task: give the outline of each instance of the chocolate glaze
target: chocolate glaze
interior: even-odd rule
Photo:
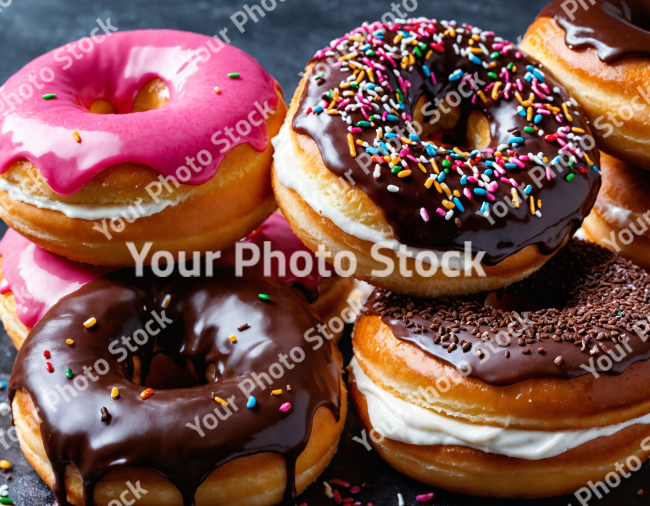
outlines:
[[[507,385],[530,378],[574,378],[590,373],[580,365],[592,366],[600,373],[616,375],[623,373],[632,363],[650,359],[650,342],[644,341],[632,326],[650,315],[650,277],[643,269],[599,246],[574,239],[539,271],[524,281],[511,285],[496,293],[483,293],[460,298],[422,300],[376,290],[366,305],[368,315],[379,315],[397,338],[415,345],[427,353],[463,371],[472,377],[492,385]],[[500,347],[498,342],[506,342],[506,335],[498,332],[508,332],[508,325],[470,324],[464,323],[486,305],[490,306],[480,317],[493,315],[507,322],[515,322],[509,346]],[[455,334],[458,341],[457,347],[449,352],[433,339],[443,332],[429,328],[437,319],[446,330],[448,336]],[[559,310],[551,317],[564,327],[555,332],[542,323],[550,308]],[[586,328],[579,336],[584,337],[591,330],[596,331],[583,348],[581,340],[575,345],[576,325],[582,325]],[[588,311],[606,308],[606,319],[591,317]],[[414,302],[398,318],[392,308],[406,308],[408,299]],[[606,346],[612,353],[600,349],[597,354],[591,356],[590,351],[597,344]],[[604,358],[602,369],[597,360],[608,354],[613,364],[610,370]],[[463,340],[472,344],[466,351],[460,347]],[[450,309],[452,316],[447,321],[442,313]],[[517,317],[529,319],[526,328]],[[564,359],[559,366],[554,362],[559,355]],[[567,340],[554,341],[552,335],[563,337]],[[489,341],[482,341],[483,332],[490,336]],[[518,336],[529,340],[519,345]],[[481,360],[478,355],[479,348],[485,354]],[[600,334],[605,334],[605,339],[597,340]],[[529,355],[521,352],[526,348],[530,350]],[[407,310],[413,312],[412,318],[407,316]],[[478,327],[479,334],[471,334]],[[616,337],[618,345],[610,339]],[[452,329],[459,322],[460,328]],[[637,326],[644,329],[645,324]]]
[[[323,80],[308,79],[293,121],[293,130],[312,138],[317,144],[326,167],[340,178],[350,173],[355,183],[378,206],[397,240],[410,246],[440,250],[464,250],[466,241],[471,241],[473,253],[485,252],[483,263],[493,265],[531,244],[538,245],[543,254],[550,254],[560,247],[568,233],[576,230],[593,205],[600,186],[600,175],[589,167],[586,174],[564,168],[564,172],[550,181],[544,179],[539,189],[528,173],[536,164],[527,161],[524,168],[509,169],[506,176],[516,179],[521,190],[530,184],[534,188],[531,195],[542,200],[541,218],[530,214],[527,196],[520,192],[520,208],[508,208],[509,212],[501,218],[492,213],[494,224],[478,213],[484,201],[493,204],[485,197],[476,195],[473,200],[461,197],[464,212],[455,214],[462,222],[461,226],[434,213],[443,198],[433,187],[426,189],[424,184],[433,170],[427,165],[427,175],[414,163],[407,161],[413,175],[403,179],[397,178],[384,164],[380,179],[374,180],[372,167],[367,175],[350,154],[347,141],[348,126],[340,117],[306,112],[321,103],[323,94],[339,86],[350,74],[332,68]],[[527,99],[531,86],[524,80],[527,65],[536,64],[513,49],[497,58],[497,67],[486,69],[455,53],[456,38],[444,37],[444,53],[433,51],[429,59],[419,58],[414,66],[399,72],[412,84],[405,93],[404,112],[413,117],[419,97],[424,96],[433,103],[435,98],[443,99],[451,92],[457,92],[460,81],[449,81],[448,76],[458,70],[472,74],[485,83],[482,90],[495,80],[487,76],[488,71],[499,72],[513,62],[518,70],[509,74],[512,82],[519,78],[524,83],[523,96]],[[495,149],[514,136],[509,130],[517,126],[525,140],[524,145],[513,149],[521,155],[544,153],[551,162],[556,156],[560,147],[536,135],[524,134],[524,127],[533,125],[517,113],[519,102],[512,91],[508,100],[503,96],[496,102],[490,98],[491,91],[486,91],[487,102],[471,97],[461,98],[461,118],[453,132],[447,132],[443,140],[450,146],[466,146],[465,135],[468,117],[473,110],[483,113],[490,122],[491,140],[489,148]],[[553,115],[545,117],[538,127],[553,135],[559,126],[579,127],[590,133],[589,126],[572,112],[573,123],[558,123]],[[571,95],[544,69],[549,89],[559,88],[559,94],[551,93],[554,99],[550,104],[560,107]],[[376,54],[365,58],[371,62],[384,64],[390,70],[384,73],[392,90],[399,89],[399,83],[388,60]],[[499,186],[494,194],[497,202],[511,197],[512,186],[499,180]],[[450,172],[444,181],[452,191],[474,186],[461,185],[459,174]],[[353,136],[372,145],[376,128],[367,128]],[[404,120],[393,122],[377,121],[375,126],[401,127],[408,136]],[[355,30],[353,34],[367,33],[385,25],[376,24]],[[335,47],[320,51],[313,61],[327,61],[326,51],[337,51]],[[436,85],[427,77],[421,67],[423,61],[437,80]],[[392,41],[398,32],[392,26],[385,35],[385,41]],[[350,112],[353,124],[365,119],[360,112]],[[598,152],[593,150],[587,153],[595,165],[599,163]],[[431,220],[426,222],[421,218],[421,208],[427,209]],[[482,174],[488,168],[484,159],[476,164]],[[399,185],[399,193],[387,192],[388,185]],[[490,52],[493,40],[489,35],[484,43]],[[434,157],[439,167],[445,155],[439,153]],[[446,27],[435,22],[437,33],[445,32]],[[576,174],[570,183],[564,179],[570,171]],[[427,52],[431,37],[420,39],[427,44]],[[479,54],[482,61],[490,61],[489,57]],[[423,152],[411,151],[418,158]],[[580,159],[580,166],[590,167]],[[464,167],[465,173],[471,175],[471,171]],[[571,111],[581,110],[572,106]]]
[[[557,23],[565,30],[565,43],[572,49],[596,48],[600,59],[607,63],[614,63],[628,57],[650,57],[650,2],[646,0],[585,0],[574,5],[578,8],[572,13],[573,6],[562,0],[555,0],[546,5],[538,17],[556,18]],[[579,4],[587,5],[588,10]],[[564,10],[562,4],[567,4]]]
[[[288,476],[285,500],[295,495],[295,463],[310,438],[313,417],[318,407],[327,406],[338,417],[340,402],[338,365],[328,345],[315,351],[302,335],[320,322],[302,296],[279,282],[263,278],[248,269],[240,279],[229,265],[215,265],[214,278],[135,278],[130,270],[116,272],[87,284],[55,305],[35,326],[19,352],[9,385],[10,400],[19,387],[27,391],[40,411],[42,439],[55,476],[53,490],[59,505],[67,505],[64,483],[65,468],[70,463],[78,469],[84,486],[84,505],[92,506],[94,489],[98,481],[117,465],[150,468],[170,480],[181,492],[186,506],[193,506],[195,491],[210,473],[223,464],[243,456],[267,452],[279,453],[286,459]],[[297,346],[306,356],[300,364],[285,358],[295,366],[274,382],[273,388],[283,388],[281,396],[271,396],[269,387],[252,392],[258,401],[253,409],[246,408],[247,399],[237,385],[253,373],[269,373],[269,367]],[[104,376],[92,371],[97,381],[88,381],[89,386],[66,403],[62,398],[55,411],[46,403],[46,395],[56,388],[74,385],[65,375],[66,368],[71,368],[77,378],[83,375],[83,366],[91,367],[102,358],[111,368]],[[109,350],[114,341],[144,329],[153,312],[172,321],[154,338],[133,351],[120,341]],[[194,386],[182,389],[155,390],[153,395],[143,400],[139,394],[146,388],[153,359],[151,386],[171,388],[162,368],[175,378],[175,386]],[[209,415],[221,415],[214,431],[201,422],[205,437],[185,425]],[[134,355],[141,358],[143,386],[132,383]],[[216,364],[216,381],[200,380],[211,362]],[[49,349],[54,372],[46,372],[43,350]],[[87,330],[82,323],[94,315],[98,324]],[[231,401],[227,407],[213,401],[215,396]],[[278,410],[287,401],[293,406],[286,414]],[[109,420],[102,422],[101,407],[107,407]],[[119,387],[119,399],[111,399],[111,388]],[[168,294],[172,301],[165,310],[161,303]],[[259,293],[269,294],[270,302],[261,301]],[[74,346],[66,345],[65,338],[74,339]],[[232,335],[239,337],[235,344],[227,338]],[[247,330],[237,331],[245,323],[251,326]]]

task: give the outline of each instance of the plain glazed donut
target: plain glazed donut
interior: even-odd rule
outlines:
[[[601,152],[601,164],[603,184],[593,209],[582,225],[587,238],[629,259],[650,271],[650,207],[649,203],[650,189],[650,172],[631,166]]]
[[[545,7],[528,30],[522,41],[522,48],[552,71],[581,105],[591,121],[592,129],[600,149],[615,157],[642,168],[650,169],[650,139],[647,132],[647,125],[650,120],[650,93],[648,86],[650,55],[650,33],[647,29],[650,16],[647,3],[642,0],[601,0],[579,4],[554,0]]]
[[[460,298],[418,299],[379,290],[371,297],[354,330],[350,390],[363,426],[372,432],[369,438],[385,460],[403,473],[428,484],[471,495],[506,497],[543,497],[573,492],[591,480],[602,480],[620,461],[625,467],[633,455],[639,466],[650,454],[650,344],[643,338],[650,327],[645,319],[650,311],[650,277],[643,269],[601,247],[574,239],[539,271],[526,280],[499,291]]]
[[[111,272],[113,268],[96,266],[75,262],[45,250],[9,229],[0,242],[0,315],[6,331],[17,349],[21,347],[29,332],[55,303],[67,295],[77,290],[85,284]],[[326,322],[343,313],[345,308],[354,305],[349,301],[365,301],[364,295],[355,288],[351,279],[338,276],[330,270],[331,277],[322,277],[315,263],[307,275],[299,276],[288,271],[283,277],[277,270],[271,270],[269,276],[283,283],[294,287],[304,293],[321,319]],[[304,252],[313,255],[295,236],[283,217],[274,213],[256,230],[243,240],[255,243],[262,250],[266,241],[270,244],[270,252],[282,252],[287,258],[296,252]],[[338,343],[343,331],[332,331],[334,342]],[[223,252],[223,256],[233,259],[233,247]],[[261,261],[255,268],[260,275],[264,275]]]
[[[214,251],[226,248],[261,224],[276,206],[270,184],[270,169],[273,149],[268,140],[279,132],[286,110],[278,83],[253,59],[240,50],[202,35],[166,30],[116,32],[65,71],[57,61],[58,49],[36,59],[4,83],[4,93],[11,98],[0,121],[3,137],[0,150],[0,217],[10,226],[45,249],[77,261],[98,265],[131,266],[136,263],[126,244],[132,241],[139,253],[147,242],[153,242],[148,259],[157,251],[168,251],[176,261],[181,252]],[[30,73],[46,67],[53,70],[54,78],[42,89],[50,99],[19,94]]]
[[[576,230],[592,206],[599,188],[598,151],[580,149],[582,136],[590,132],[581,115],[565,110],[570,98],[564,88],[508,42],[471,26],[417,19],[389,26],[377,22],[354,30],[317,53],[296,91],[282,132],[275,138],[273,181],[277,202],[298,237],[314,251],[321,245],[333,255],[352,251],[358,261],[355,276],[376,286],[421,296],[455,295],[494,289],[522,279],[541,267]],[[380,254],[398,264],[397,251],[421,257],[428,266],[447,263],[461,275],[415,271],[416,260],[405,260],[412,275],[399,270],[380,275],[387,265],[372,250],[380,245]],[[482,269],[466,266],[473,256]],[[320,72],[327,62],[333,62],[332,69]],[[431,102],[445,96],[446,102]],[[444,255],[458,255],[455,261]]]
[[[26,457],[52,489],[59,504],[106,506],[132,486],[148,491],[142,504],[165,506],[205,506],[209,504],[270,505],[299,494],[323,471],[336,451],[346,412],[345,389],[341,381],[341,356],[330,342],[315,348],[303,335],[320,321],[301,294],[274,280],[267,280],[248,270],[239,278],[229,263],[215,266],[214,277],[184,278],[175,274],[168,278],[134,278],[130,270],[119,271],[90,282],[55,304],[34,327],[19,352],[9,387],[18,436]]]

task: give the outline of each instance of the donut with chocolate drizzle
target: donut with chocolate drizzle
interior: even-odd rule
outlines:
[[[482,262],[490,267],[532,244],[548,256],[563,246],[568,234],[576,230],[593,205],[600,185],[599,156],[593,145],[583,150],[579,139],[591,130],[571,96],[552,74],[517,49],[514,44],[470,25],[417,18],[389,25],[378,23],[359,27],[316,53],[292,122],[293,131],[315,140],[325,167],[339,177],[350,179],[377,205],[396,240],[408,246],[426,249],[463,251],[470,240],[473,253],[485,252]],[[492,211],[497,203],[508,203],[507,214]],[[322,64],[332,63],[328,72],[319,74]]]
[[[268,452],[281,455],[286,461],[287,479],[285,501],[295,496],[296,463],[312,436],[312,424],[319,407],[333,414],[331,425],[340,433],[346,409],[340,386],[340,358],[329,342],[317,349],[302,336],[320,322],[302,294],[279,282],[259,276],[249,269],[239,278],[232,267],[223,263],[215,267],[214,277],[135,278],[131,270],[118,271],[88,283],[53,306],[32,330],[18,355],[8,390],[12,401],[26,392],[40,412],[40,433],[54,476],[52,488],[59,505],[66,505],[65,468],[72,464],[82,478],[84,506],[94,505],[94,490],[99,481],[116,467],[138,467],[156,471],[179,489],[184,506],[194,506],[196,490],[216,468],[239,458]],[[288,361],[281,378],[255,385],[250,374],[268,377],[271,365]],[[56,385],[77,388],[68,402],[53,403],[51,393]],[[250,409],[240,383],[248,379],[257,400]],[[205,423],[200,431],[187,427],[198,423],[208,415],[213,431]],[[43,351],[49,350],[53,373],[46,369]],[[92,375],[76,384],[90,366]],[[92,316],[97,322],[88,328],[83,325]],[[282,388],[281,395],[270,395],[271,388]],[[112,388],[118,387],[119,397],[111,399]],[[73,380],[66,378],[66,368],[74,372]],[[152,396],[142,393],[147,388],[153,388]],[[134,336],[132,341],[120,337]]]
[[[575,2],[553,0],[544,7],[523,38],[521,47],[551,70],[580,103],[592,125],[599,149],[632,165],[650,170],[650,158],[647,147],[649,142],[647,128],[650,117],[650,96],[647,83],[650,77],[650,3],[646,0],[594,0]]]

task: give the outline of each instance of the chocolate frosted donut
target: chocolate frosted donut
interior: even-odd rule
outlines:
[[[35,326],[19,352],[9,386],[18,434],[28,459],[54,491],[59,504],[76,504],[107,504],[116,490],[127,489],[127,480],[148,490],[146,504],[168,505],[247,504],[273,504],[302,490],[317,477],[333,456],[343,426],[346,407],[344,389],[340,389],[340,355],[329,342],[315,350],[302,335],[320,322],[304,299],[287,286],[245,271],[243,277],[236,277],[232,266],[215,266],[214,278],[181,278],[137,279],[128,271],[119,271],[88,283],[53,306]],[[34,406],[42,420],[39,427]]]
[[[646,329],[645,319],[650,313],[650,278],[644,270],[596,245],[574,240],[545,267],[525,280],[488,295],[484,293],[465,297],[425,300],[379,291],[368,301],[366,315],[378,315],[398,339],[412,343],[434,356],[468,372],[468,376],[495,385],[506,385],[532,378],[552,377],[569,379],[588,374],[589,359],[609,355],[617,346],[626,352],[624,360],[606,361],[610,365],[605,372],[596,362],[595,370],[602,373],[622,374],[632,363],[650,358],[650,345],[638,337],[637,332]]]
[[[522,42],[522,48],[550,69],[582,105],[591,122],[600,149],[631,164],[650,169],[649,143],[647,125],[650,120],[650,91],[648,87],[650,55],[650,4],[644,0],[604,0],[581,2],[554,0],[545,7],[528,30]]]
[[[650,452],[650,343],[646,342],[650,309],[650,275],[629,261],[591,243],[573,240],[532,277],[495,293],[426,300],[377,291],[367,304],[367,311],[359,319],[354,331],[351,394],[363,424],[371,433],[376,449],[395,468],[421,481],[465,494],[505,497],[541,497],[573,492],[591,480],[600,480],[620,462],[629,469],[639,468]]]
[[[315,55],[295,95],[282,131],[274,141],[274,187],[279,205],[299,237],[314,250],[322,243],[331,251],[353,250],[358,256],[358,276],[388,289],[425,296],[452,295],[496,288],[518,280],[537,269],[566,242],[592,207],[599,187],[598,159],[589,127],[575,101],[558,81],[536,62],[523,56],[513,44],[472,26],[418,19],[390,26],[376,23],[355,29]],[[477,257],[487,276],[470,270],[454,281],[441,273],[428,277],[417,274],[410,278],[397,273],[379,280],[370,270],[384,268],[370,253],[373,245],[383,243],[395,250],[427,251],[430,256],[457,251]]]

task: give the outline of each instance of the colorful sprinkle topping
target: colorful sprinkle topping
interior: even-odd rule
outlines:
[[[548,168],[571,156],[573,161],[567,182],[584,169],[581,165],[594,166],[580,147],[580,136],[586,130],[569,125],[575,120],[571,113],[578,107],[574,99],[565,100],[559,88],[550,89],[543,71],[535,66],[508,60],[524,58],[514,45],[490,32],[466,24],[420,19],[400,20],[392,25],[381,23],[366,24],[333,41],[330,46],[316,53],[315,58],[332,62],[333,72],[340,73],[340,81],[328,77],[325,81],[318,80],[313,86],[330,85],[305,114],[337,116],[347,124],[347,144],[352,157],[358,157],[360,148],[372,157],[374,179],[390,178],[381,185],[390,193],[396,193],[414,181],[413,166],[431,177],[422,182],[431,193],[433,214],[420,207],[422,221],[448,220],[472,213],[479,207],[483,215],[489,215],[491,205],[499,197],[511,201],[511,188],[519,194],[523,189],[520,171],[538,166],[546,168],[547,180],[551,179]],[[407,111],[412,101],[412,73],[417,70],[425,76],[428,87],[438,85],[438,78],[459,83],[450,89],[459,89],[471,104],[486,104],[481,108],[497,107],[500,101],[510,103],[515,114],[504,145],[467,152],[457,145],[452,147],[420,139],[414,120]],[[461,67],[444,76],[435,76],[443,66],[440,59],[449,51]],[[530,140],[548,142],[548,152],[556,151],[558,156],[547,157],[542,153],[529,153],[526,147]],[[432,114],[440,116],[439,105],[430,103],[428,112],[423,112],[425,126]],[[533,206],[533,216],[542,217],[538,206]],[[445,178],[454,178],[453,186],[442,183]],[[517,127],[521,115],[529,124]]]
[[[148,388],[141,392],[140,397],[143,399],[145,399],[149,397],[154,393],[153,389],[149,388]]]
[[[119,390],[117,387],[113,387],[111,391],[111,396],[113,399],[117,399],[119,396]]]
[[[280,409],[281,412],[286,412],[290,410],[292,406],[291,403],[287,402],[281,405]]]
[[[227,73],[227,77],[233,79],[239,78],[241,76],[240,73],[237,72]]]
[[[81,143],[81,139],[80,134],[76,131],[74,131],[73,134],[73,138],[77,143]]]
[[[90,328],[94,326],[97,322],[96,318],[92,317],[87,320],[83,324],[85,328]]]
[[[252,409],[256,404],[256,398],[253,396],[252,396],[248,398],[247,404],[247,408]]]
[[[71,369],[69,368],[67,368],[65,372],[66,376],[68,379],[72,379],[73,377],[73,373]]]
[[[56,99],[57,98],[56,94],[52,93],[50,93],[42,96],[43,99],[46,100]]]
[[[259,294],[258,296],[260,300],[268,302],[269,300],[270,302],[270,296],[266,294]]]

